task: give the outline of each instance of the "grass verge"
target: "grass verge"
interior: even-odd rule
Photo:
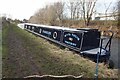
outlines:
[[[12,28],[12,29],[15,33],[22,41],[23,45],[24,48],[30,51],[27,51],[31,53],[32,54],[26,55],[28,58],[29,56],[33,63],[34,62],[38,69],[37,69],[41,76],[42,75],[46,74],[51,75],[74,75],[76,76],[83,75],[83,77],[88,78],[94,78],[95,76],[95,68],[96,64],[93,62],[80,56],[80,55],[66,49],[61,49],[53,44],[42,38],[36,36],[32,34],[27,32],[27,31],[21,29],[14,25],[9,25],[9,28],[8,29],[7,25],[4,30],[3,28],[3,39],[5,39],[7,38],[9,33],[9,29],[10,28]],[[99,77],[104,78],[117,78],[118,74],[117,75],[117,70],[106,69],[108,68],[102,64],[99,64]],[[8,56],[4,54],[8,54],[9,50],[7,47],[7,41],[3,42],[3,55],[4,57]],[[30,65],[27,63],[23,63],[25,64],[20,63],[22,64],[22,68],[26,69],[24,70],[28,70],[30,69],[24,66],[26,65]],[[13,65],[12,62],[11,65]],[[23,54],[22,52],[21,55]]]

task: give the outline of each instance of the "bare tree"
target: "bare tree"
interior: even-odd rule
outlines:
[[[71,20],[74,20],[79,18],[79,15],[80,11],[79,13],[80,9],[80,2],[81,1],[77,0],[72,1],[74,0],[69,0],[68,5],[67,3],[67,8],[68,8],[70,12],[70,16]]]
[[[116,2],[117,5],[114,5],[112,8],[112,15],[110,16],[113,16],[114,20],[117,20],[118,19],[118,2]]]
[[[108,6],[104,3],[105,9],[105,11],[106,21],[107,23],[107,18],[108,10],[109,10],[112,3],[112,1],[111,1]],[[108,3],[107,2],[107,4],[108,4]]]
[[[85,26],[89,26],[90,22],[91,19],[94,12],[95,12],[95,8],[94,10],[97,0],[86,0],[88,1],[84,0],[79,1],[81,2],[81,5],[83,13],[83,17],[85,25]]]
[[[55,11],[58,19],[61,20],[63,19],[64,11],[64,7],[65,3],[59,2],[58,2],[54,4]]]
[[[55,14],[57,18],[57,21],[59,21],[59,25],[62,25],[62,23],[64,16],[64,10],[65,12],[64,7],[65,3],[61,2],[56,2],[58,3],[54,3],[54,8]]]
[[[51,5],[47,6],[44,8],[38,10],[38,12],[36,12],[36,14],[30,19],[32,20],[36,20],[33,22],[38,23],[47,24],[51,25],[55,25],[56,22],[54,21],[60,21],[61,24],[62,22],[62,21],[65,16],[65,14],[63,13],[67,12],[65,8],[67,8],[64,6],[68,6],[66,7],[68,8],[70,12],[71,20],[76,20],[80,19],[80,16],[83,17],[86,27],[87,26],[89,25],[90,21],[95,10],[94,8],[97,0],[74,0],[76,1],[71,1],[67,4],[60,2],[55,3]]]
[[[54,21],[59,20],[60,22],[63,18],[64,6],[64,4],[60,2],[59,2],[55,3],[51,5],[48,5],[44,8],[38,10],[35,14],[35,15],[30,18],[30,20],[36,20],[33,22],[38,23],[51,25],[55,25],[57,23]]]
[[[117,4],[118,12],[118,23],[119,35],[120,33],[120,1],[118,1],[118,6]]]

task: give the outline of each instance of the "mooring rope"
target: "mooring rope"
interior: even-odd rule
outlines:
[[[71,78],[82,78],[83,75],[78,76],[70,75],[64,75],[60,76],[50,75],[41,75],[43,76],[35,75],[30,75],[32,76],[23,77],[26,78],[34,78],[32,77],[39,78],[49,77],[54,78],[68,78],[66,77]]]

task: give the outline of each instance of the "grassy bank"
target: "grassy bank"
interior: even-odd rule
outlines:
[[[10,25],[5,25],[3,31],[3,41],[4,39],[3,46],[3,73],[4,77],[23,77],[36,74],[41,75],[47,74],[50,75],[50,74],[53,75],[74,75],[76,76],[83,75],[83,77],[92,78],[90,77],[94,78],[95,76],[95,68],[96,64],[93,62],[80,56],[80,55],[66,49],[61,49],[53,44],[42,38],[36,36],[32,34],[27,32],[28,31],[23,30],[12,24],[8,24]],[[118,74],[117,75],[117,70],[112,69],[108,69],[107,67],[102,64],[99,64],[99,77],[110,78],[117,78]],[[8,39],[16,39],[13,41]],[[11,48],[10,43],[11,43],[13,48]],[[9,63],[10,59],[12,63]],[[11,34],[12,36],[9,35]],[[19,44],[14,44],[17,43]],[[17,73],[20,72],[19,74]],[[14,55],[14,59],[13,57]],[[16,61],[18,62],[15,62]],[[16,72],[17,71],[19,72]]]
[[[7,47],[7,43],[6,39],[8,35],[9,31],[8,28],[10,27],[8,26],[4,24],[3,23],[3,27],[1,35],[2,35],[2,53],[3,53],[4,53],[4,54],[2,54],[4,56],[5,54],[6,53],[8,53],[7,50],[8,52]]]

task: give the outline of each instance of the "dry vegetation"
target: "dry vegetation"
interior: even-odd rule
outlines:
[[[31,17],[29,20],[29,22],[33,23],[49,25],[53,25],[54,27],[54,25],[61,26],[76,28],[86,28],[84,27],[91,28],[96,28],[102,31],[108,30],[112,30],[115,34],[114,38],[115,37],[120,37],[120,34],[118,30],[119,28],[117,18],[118,20],[118,14],[116,14],[118,10],[117,7],[118,2],[117,4],[116,2],[116,5],[111,7],[112,2],[108,3],[107,4],[103,3],[104,5],[102,6],[106,6],[105,9],[104,13],[105,17],[104,15],[105,20],[93,20],[91,19],[93,15],[94,15],[98,12],[96,12],[96,8],[97,4],[95,3],[99,0],[92,0],[92,3],[91,0],[88,0],[86,3],[86,0],[82,1],[84,0],[75,0],[74,2],[69,0],[67,1],[69,2],[59,2],[49,5],[48,5],[44,8],[40,9],[32,16]],[[110,9],[114,9],[111,11],[113,11],[111,15],[109,15],[110,16],[114,18],[114,20],[108,20],[108,19],[107,15],[108,17],[108,12]]]

